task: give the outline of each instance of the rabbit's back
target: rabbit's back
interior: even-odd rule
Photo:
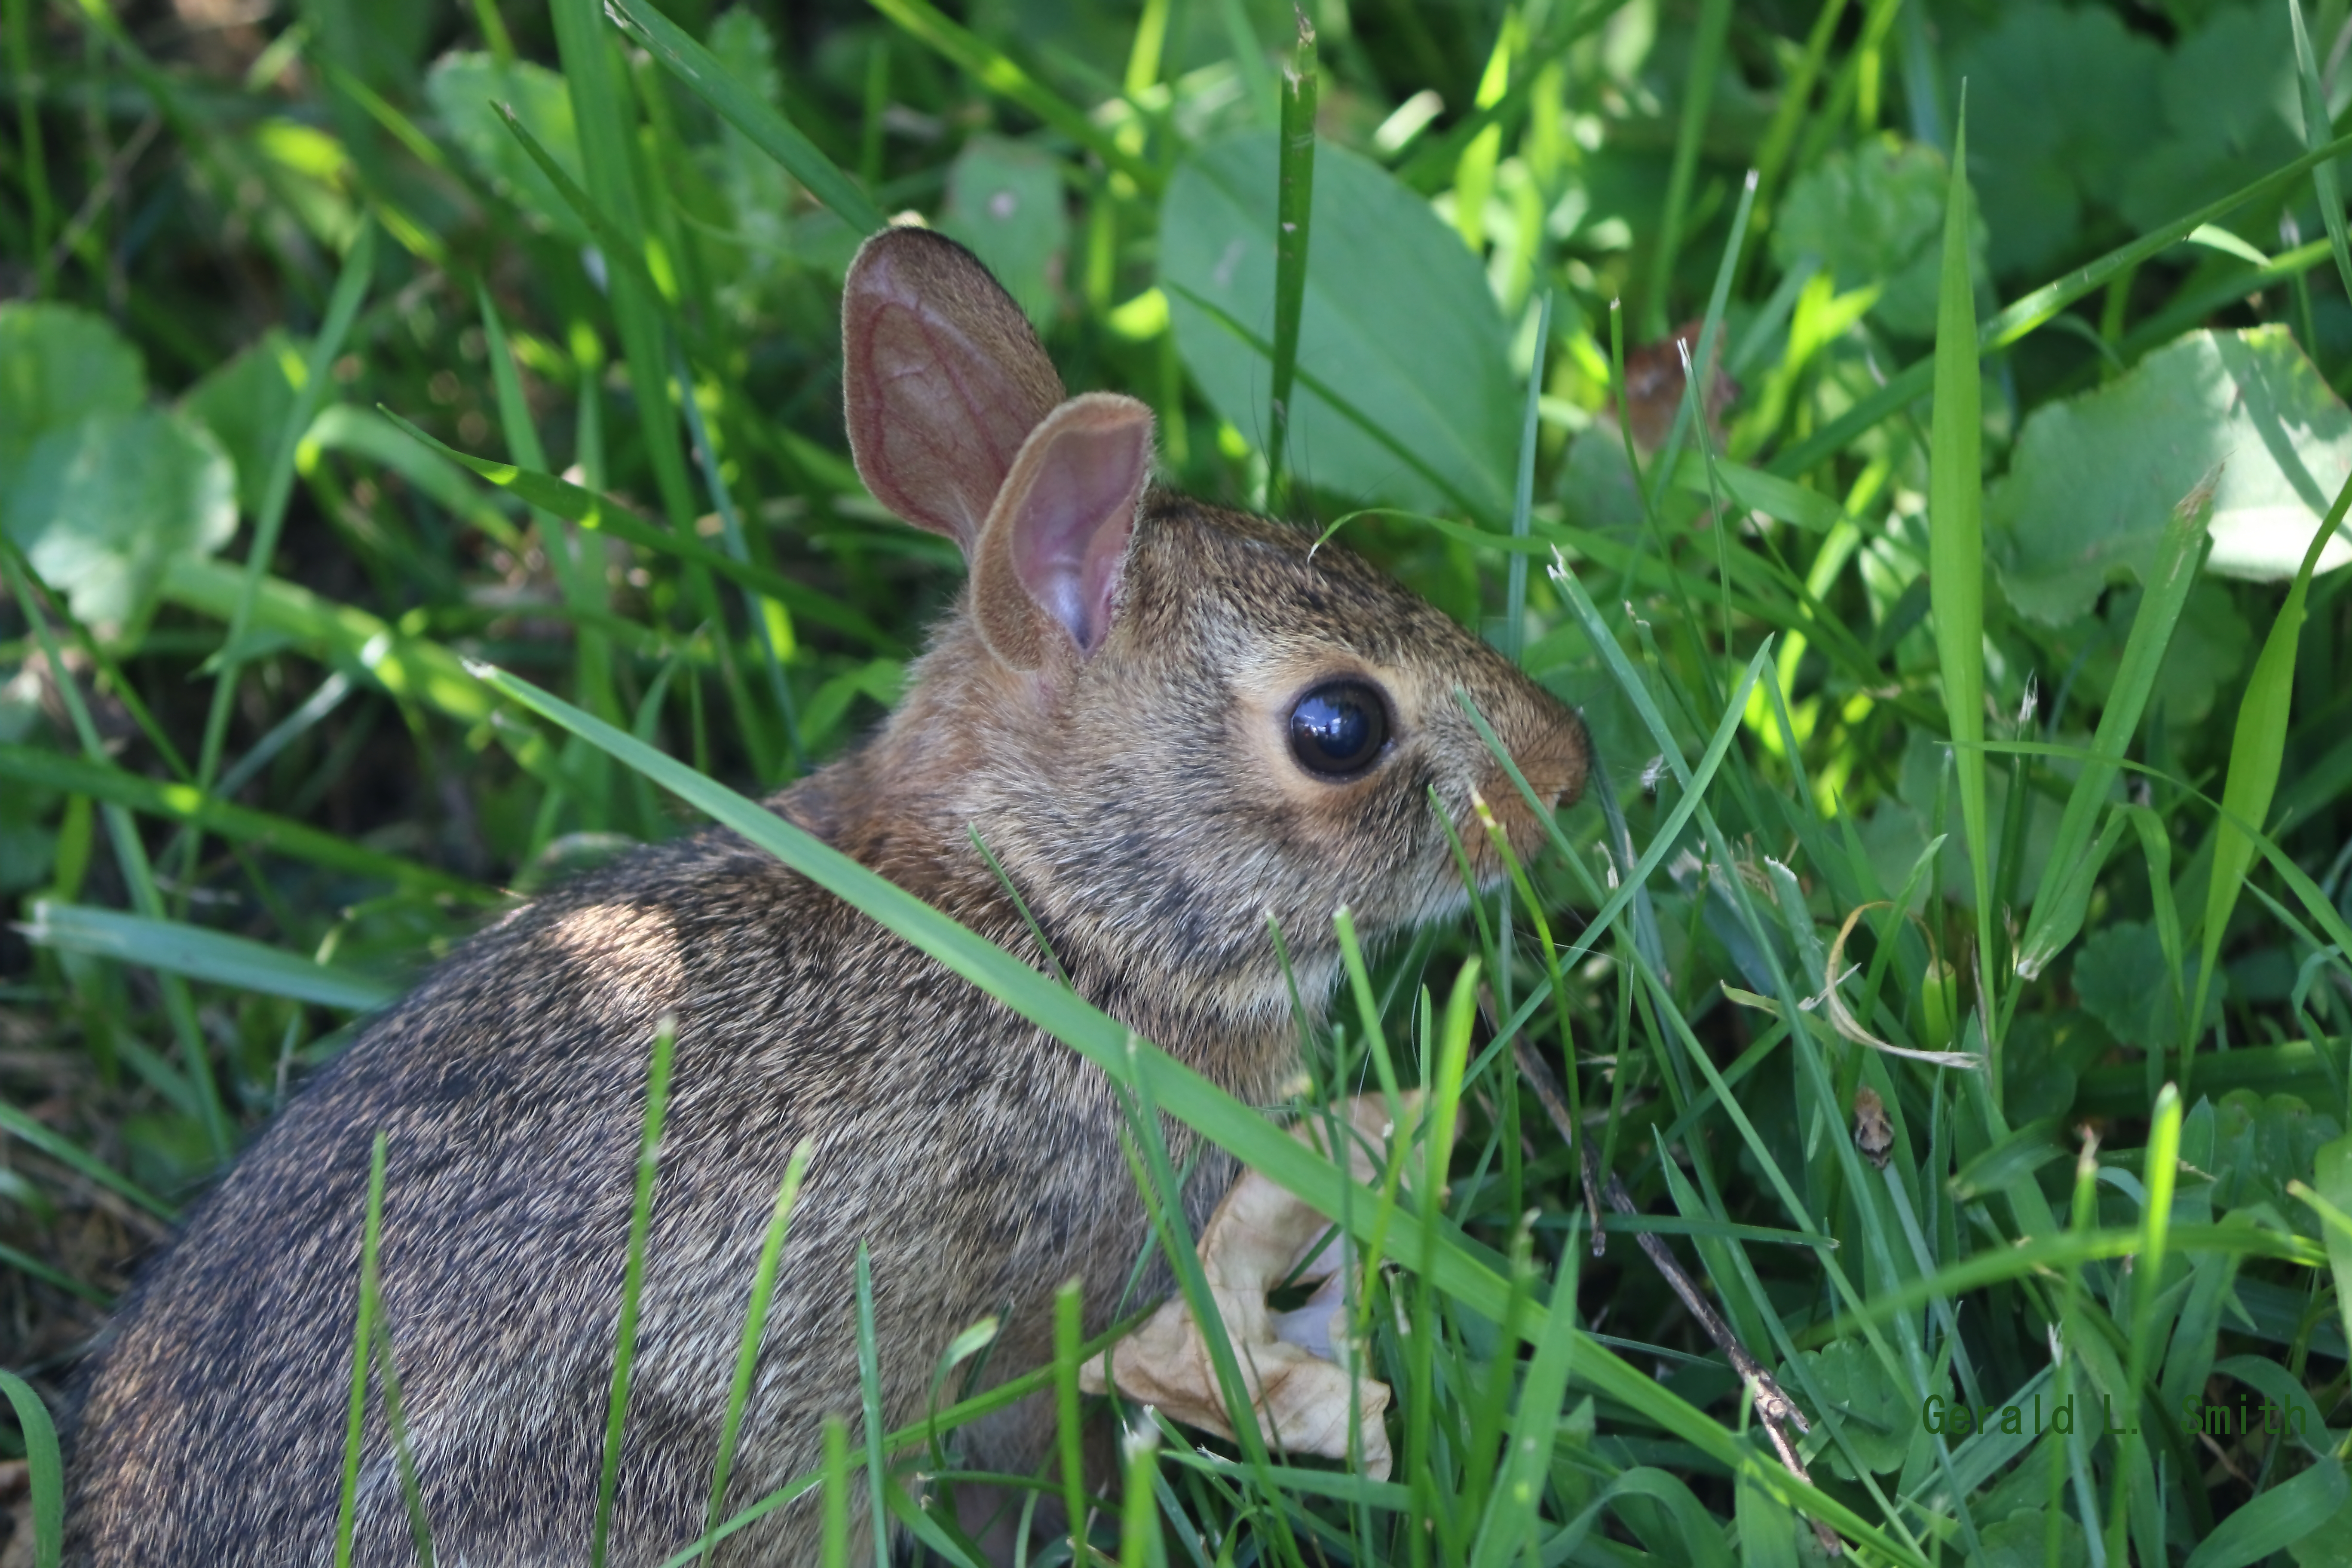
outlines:
[[[813,1466],[821,1415],[857,1412],[853,1269],[858,1242],[870,1249],[891,1421],[911,1415],[940,1348],[979,1316],[1011,1309],[1021,1356],[1042,1291],[1078,1272],[1108,1300],[1143,1235],[1100,1075],[961,981],[730,833],[715,832],[632,857],[516,913],[462,949],[295,1103],[199,1211],[180,1245],[151,1274],[89,1385],[74,1513],[80,1555],[96,1562],[289,1563],[329,1555],[341,1479],[370,1142],[388,1135],[382,1326],[400,1380],[425,1512],[443,1562],[584,1562],[594,1508],[650,1045],[662,1016],[677,1016],[672,1095],[659,1169],[611,1561],[656,1561],[699,1532],[747,1299],[778,1183],[799,1140],[814,1144],[730,1497],[737,1507]],[[380,1395],[372,1395],[360,1488],[362,1560],[409,1561],[409,1529]],[[1003,914],[976,895],[957,912],[987,931]]]

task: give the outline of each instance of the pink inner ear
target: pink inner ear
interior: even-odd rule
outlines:
[[[1151,415],[1140,403],[1110,395],[1089,395],[1066,403],[1034,431],[1001,497],[992,526],[1010,527],[1011,556],[1015,574],[1028,595],[1063,626],[1082,651],[1091,654],[1108,633],[1122,562],[1133,526],[1136,505],[1150,468]]]

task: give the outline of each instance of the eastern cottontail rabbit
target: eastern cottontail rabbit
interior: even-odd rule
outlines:
[[[738,1508],[819,1465],[821,1417],[859,1412],[852,1257],[871,1247],[885,1422],[919,1417],[943,1347],[986,1313],[1003,1316],[990,1374],[1012,1375],[1048,1358],[1055,1288],[1082,1278],[1090,1333],[1106,1323],[1148,1233],[1106,1079],[1077,1056],[737,837],[717,829],[635,853],[508,914],[437,968],[299,1097],[202,1205],[176,1247],[146,1272],[88,1379],[72,1475],[70,1539],[79,1559],[115,1565],[327,1563],[339,1500],[370,1142],[389,1134],[381,1279],[425,1509],[440,1561],[480,1564],[585,1563],[595,1505],[650,1039],[667,1013],[678,1026],[609,1561],[653,1563],[699,1534],[750,1283],[782,1170],[799,1140],[814,1141],[728,1500]],[[1429,791],[1460,821],[1481,788],[1525,849],[1539,831],[1455,700],[1465,689],[1544,797],[1573,797],[1589,768],[1580,721],[1453,621],[1345,552],[1282,525],[1150,489],[1151,414],[1119,395],[1068,396],[1021,312],[970,253],[929,231],[898,227],[869,240],[850,270],[844,304],[847,427],[864,480],[901,518],[957,540],[971,571],[895,714],[866,745],[776,797],[772,808],[988,936],[1043,963],[1025,925],[967,836],[976,825],[1081,993],[1240,1097],[1265,1104],[1296,1070],[1296,1026],[1265,921],[1279,917],[1300,987],[1319,1006],[1339,972],[1331,911],[1344,902],[1370,939],[1458,910],[1465,894]],[[380,1395],[372,1395],[359,1487],[357,1560],[406,1564],[413,1544]],[[818,1511],[808,1498],[726,1543],[726,1561],[815,1563]],[[971,1464],[1019,1470],[1041,1458],[1051,1419],[1018,1412],[963,1434]],[[1190,1201],[1202,1214],[1233,1173],[1210,1150]]]

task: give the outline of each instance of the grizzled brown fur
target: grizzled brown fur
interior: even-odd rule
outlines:
[[[886,1422],[919,1416],[939,1354],[976,1319],[1004,1315],[991,1375],[1012,1376],[1046,1358],[1055,1288],[1081,1277],[1090,1331],[1106,1322],[1149,1230],[1122,1156],[1108,1085],[1087,1062],[733,835],[715,830],[638,852],[511,913],[446,961],[300,1096],[199,1210],[178,1246],[147,1272],[89,1376],[72,1470],[71,1553],[86,1563],[287,1564],[330,1561],[340,1479],[369,1142],[390,1135],[383,1246],[384,1325],[403,1383],[425,1510],[441,1562],[485,1565],[584,1563],[594,1508],[649,1043],[665,1013],[679,1021],[610,1561],[653,1564],[699,1532],[745,1302],[776,1187],[795,1142],[814,1142],[727,1502],[738,1509],[816,1465],[822,1416],[858,1411],[852,1257],[871,1247]],[[1573,798],[1589,763],[1577,719],[1453,622],[1345,552],[1277,524],[1137,487],[1149,458],[1149,413],[1102,394],[1068,401],[1018,314],[968,255],[919,230],[870,241],[849,283],[850,423],[867,482],[911,521],[957,537],[980,567],[887,726],[863,748],[775,798],[773,808],[1013,951],[1043,960],[966,835],[978,826],[1083,994],[1248,1101],[1270,1102],[1296,1068],[1287,995],[1264,931],[1276,914],[1314,1005],[1339,973],[1329,915],[1342,902],[1376,938],[1458,910],[1464,895],[1428,792],[1465,825],[1479,789],[1528,850],[1540,834],[1454,700],[1465,689],[1545,795]],[[1288,704],[1334,675],[1376,681],[1392,708],[1391,750],[1360,778],[1336,784],[1304,772],[1286,750]],[[407,1563],[409,1531],[380,1396],[372,1396],[359,1492],[359,1562]],[[966,1432],[966,1458],[980,1468],[1029,1469],[1043,1454],[1051,1414],[1017,1409]],[[809,1499],[730,1542],[719,1561],[813,1564],[817,1515]],[[1024,445],[976,416],[1025,398]],[[1232,1173],[1208,1158],[1192,1200],[1205,1211]]]

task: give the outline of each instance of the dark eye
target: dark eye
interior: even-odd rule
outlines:
[[[1308,773],[1337,779],[1361,772],[1377,757],[1389,737],[1388,709],[1378,690],[1364,681],[1345,679],[1328,682],[1310,689],[1294,705],[1289,721],[1289,742],[1294,757]]]

